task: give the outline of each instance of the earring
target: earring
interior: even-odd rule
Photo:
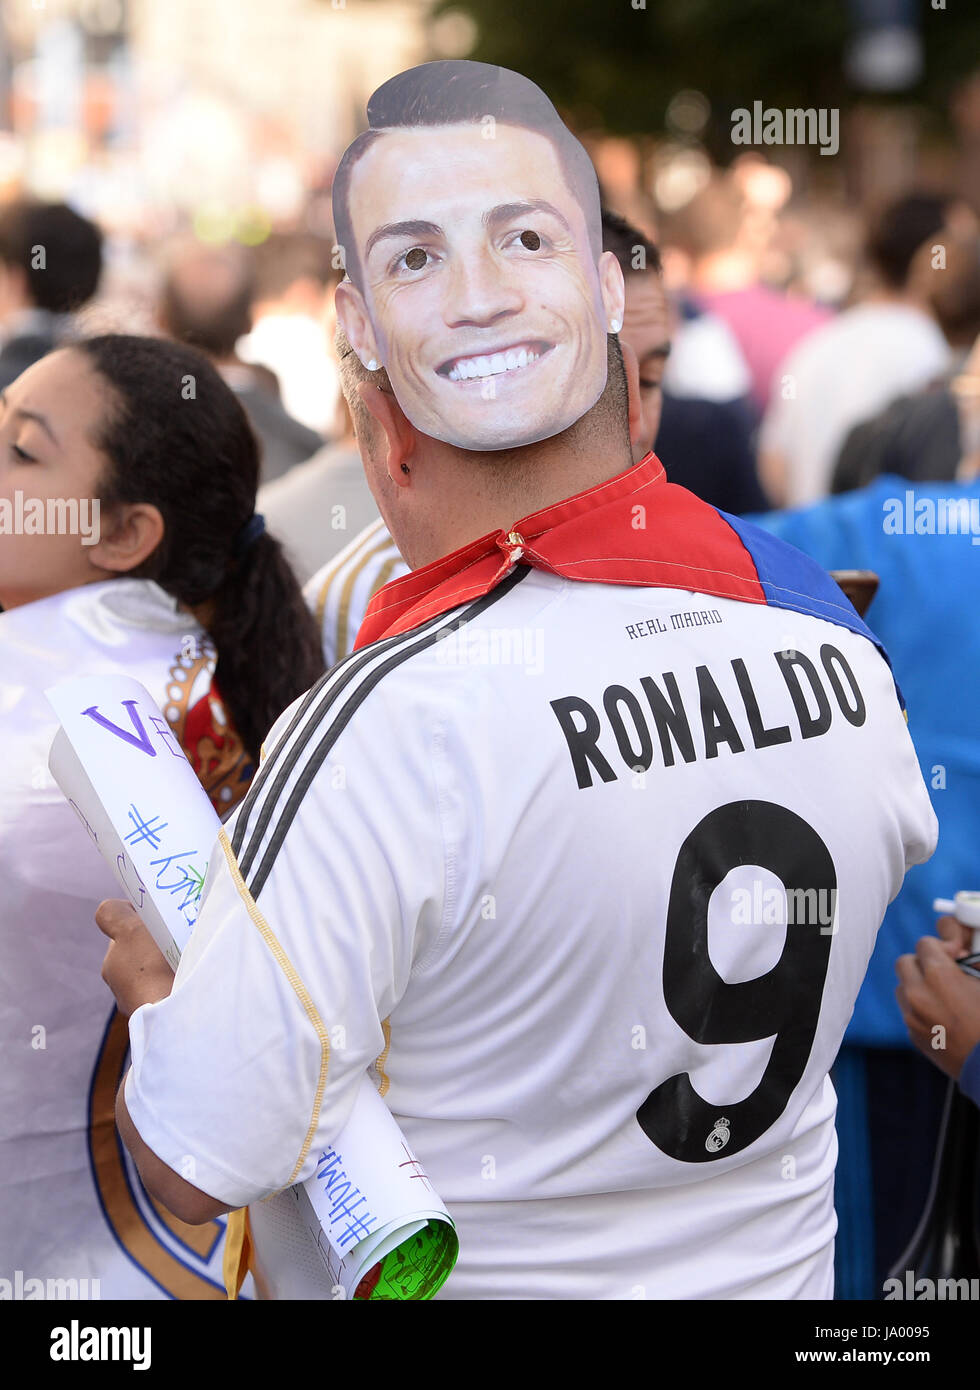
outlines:
[[[371,358],[367,364],[367,370],[373,372],[377,371],[379,365],[376,359]]]
[[[617,318],[613,318],[610,323],[610,332],[617,335],[620,331],[622,326],[621,321]]]
[[[401,467],[401,471],[406,474],[409,474],[410,472],[409,466],[402,462]]]

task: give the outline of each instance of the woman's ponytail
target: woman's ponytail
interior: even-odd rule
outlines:
[[[325,668],[318,630],[279,542],[265,532],[247,541],[242,555],[234,561],[223,584],[213,596],[213,612],[207,627],[218,653],[214,680],[217,690],[244,745],[257,761],[263,738],[284,709],[319,678]]]

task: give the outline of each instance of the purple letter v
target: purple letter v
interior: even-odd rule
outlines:
[[[156,751],[151,744],[150,739],[135,708],[138,701],[132,700],[124,700],[121,705],[129,710],[130,718],[134,728],[139,730],[139,736],[121,728],[98,712],[97,707],[93,705],[82,712],[104,728],[152,757],[156,757]]]

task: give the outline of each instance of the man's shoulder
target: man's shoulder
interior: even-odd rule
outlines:
[[[769,515],[756,521],[719,512],[736,533],[748,553],[756,572],[767,606],[823,619],[838,624],[880,646],[876,639],[826,568],[781,533],[778,520],[771,521]]]

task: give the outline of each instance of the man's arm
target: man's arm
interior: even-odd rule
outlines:
[[[115,1110],[116,1121],[119,1132],[138,1169],[141,1180],[148,1193],[182,1221],[191,1225],[204,1224],[233,1209],[228,1204],[220,1202],[187,1181],[156,1156],[142,1140],[129,1115],[124,1096],[125,1080],[117,1095]]]
[[[115,984],[110,960],[106,972],[130,1020],[131,1065],[120,1123],[150,1189],[191,1223],[259,1201],[309,1178],[323,1149],[344,1129],[364,1078],[387,1045],[383,1022],[399,1003],[414,966],[444,930],[445,834],[420,837],[410,827],[442,822],[437,770],[444,769],[434,750],[429,718],[412,720],[399,667],[388,667],[381,682],[369,660],[358,679],[326,684],[295,729],[287,712],[289,781],[264,776],[245,824],[240,813],[231,827],[236,847],[223,829],[212,853],[199,915],[173,981],[145,960],[129,969],[119,951]],[[336,711],[356,703],[356,717],[341,724]],[[112,952],[124,942],[115,928]]]

